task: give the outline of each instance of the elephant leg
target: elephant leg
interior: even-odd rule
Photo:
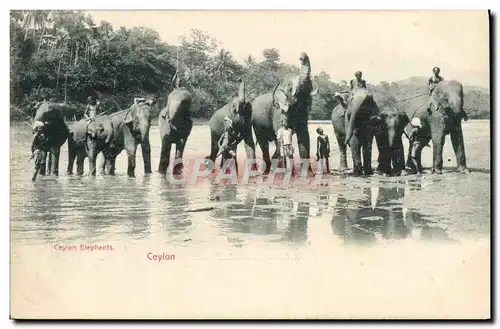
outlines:
[[[160,156],[160,160],[158,170],[158,172],[165,175],[168,168],[170,160],[171,144],[169,140],[167,135],[164,135],[162,139],[162,143]]]
[[[433,131],[431,131],[431,136],[433,144],[433,166],[432,173],[442,174],[443,158],[443,150],[445,139],[444,128],[442,129],[436,129]]]
[[[349,142],[349,144],[351,148],[352,157],[353,161],[353,175],[358,176],[362,175],[362,171],[361,152],[361,144],[357,137],[353,136]]]
[[[48,151],[50,152],[47,152],[48,161],[46,175],[51,175],[52,171],[52,159],[53,161],[52,156],[52,150]]]
[[[236,157],[237,151],[237,145],[236,145],[231,148],[235,155],[233,159],[234,160],[236,173],[238,174],[239,171],[238,168],[237,155]]]
[[[306,162],[307,160],[308,166],[308,172],[313,172],[311,164],[309,160],[310,160],[310,136],[307,127],[305,127],[297,131],[297,140],[299,149],[299,153],[302,164]],[[301,170],[302,172],[302,167]]]
[[[58,176],[59,172],[59,167],[60,149],[58,148],[53,148],[51,152],[52,164],[51,162],[52,168],[51,167],[53,176]]]
[[[371,137],[367,137],[367,138],[363,140],[362,145],[363,167],[363,171],[365,175],[372,175],[373,173],[371,161],[372,159],[372,152],[373,136]]]
[[[112,160],[113,159],[112,154],[112,153],[106,150],[105,150],[101,153],[103,153],[103,159],[101,163],[100,164],[100,174],[103,175],[111,175],[112,167],[111,159]]]
[[[450,137],[456,158],[457,166],[457,171],[463,172],[467,172],[467,170],[465,151],[464,142],[462,129],[460,120],[455,127],[450,133]]]
[[[404,150],[402,144],[401,147],[391,150],[391,156],[393,167],[393,174],[398,175],[402,174],[401,173],[404,169]]]
[[[142,156],[143,156],[144,168],[145,174],[148,175],[152,173],[151,164],[151,149],[149,140],[146,140],[142,142],[141,146]]]
[[[72,175],[73,173],[74,162],[77,154],[77,152],[72,145],[68,145],[68,158],[67,173],[68,175]]]
[[[89,176],[91,176],[95,177],[96,175],[96,166],[97,154],[94,152],[88,152],[89,166]]]
[[[99,173],[100,175],[104,175],[108,174],[109,170],[110,170],[109,165],[108,158],[104,155],[104,151],[103,153],[103,159],[100,163],[99,167]]]
[[[184,150],[186,143],[186,139],[182,138],[176,143],[176,148],[175,159],[182,159],[183,157]],[[180,174],[184,168],[184,166],[182,162],[178,164],[177,164],[173,171],[175,172],[173,173],[178,173]]]
[[[253,139],[251,130],[249,130],[245,135],[244,140],[247,159],[251,159],[254,160],[256,159],[255,152],[255,144]],[[257,166],[255,162],[250,169],[253,170],[257,170]]]
[[[113,176],[114,174],[115,176],[115,172],[116,166],[115,168],[116,162],[116,156],[112,156],[109,160],[108,174]]]
[[[136,156],[137,147],[138,146],[134,143],[130,143],[126,148],[127,155],[128,159],[128,167],[127,172],[129,177],[135,177]]]
[[[207,157],[213,162],[217,161],[216,160],[217,155],[219,152],[219,143],[218,145],[219,137],[215,133],[211,132],[211,148],[210,155]]]
[[[335,132],[336,137],[339,148],[340,160],[340,164],[339,168],[340,170],[344,170],[348,168],[347,163],[347,158],[346,154],[347,150],[345,142],[345,135],[342,134],[338,132]]]
[[[270,170],[271,164],[270,154],[269,149],[269,142],[265,139],[260,136],[260,137],[261,138],[257,137],[257,141],[260,147],[262,154],[263,160],[266,166],[266,167],[263,173],[268,174]]]
[[[416,154],[416,158],[418,171],[422,173],[423,172],[423,168],[422,164],[421,159],[422,152],[424,147],[422,147],[422,146],[418,148]]]
[[[39,174],[44,176],[46,175],[47,163],[47,157],[50,152],[42,152],[44,153],[41,158],[41,160]]]
[[[79,176],[83,176],[84,172],[84,163],[85,155],[84,151],[80,151],[77,155],[77,175]]]
[[[378,159],[377,172],[380,174],[390,174],[391,170],[391,162],[392,152],[389,146],[387,136],[382,133],[376,133],[375,136],[378,152]]]

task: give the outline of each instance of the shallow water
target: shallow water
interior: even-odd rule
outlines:
[[[135,240],[161,241],[168,244],[188,246],[223,243],[237,247],[260,244],[314,244],[315,230],[331,239],[359,245],[374,244],[384,240],[411,239],[421,241],[436,241],[459,242],[463,239],[488,239],[490,231],[490,152],[489,121],[471,121],[463,124],[468,165],[472,172],[468,176],[453,172],[456,164],[449,137],[446,141],[444,159],[446,172],[438,177],[432,175],[384,178],[380,177],[356,178],[342,176],[334,173],[328,186],[309,185],[303,186],[290,186],[253,184],[243,185],[212,185],[206,181],[194,185],[170,186],[161,175],[144,176],[141,151],[137,153],[136,179],[126,177],[126,155],[124,151],[117,157],[116,176],[79,177],[66,175],[67,157],[66,143],[62,148],[59,168],[60,177],[40,176],[36,182],[29,181],[33,163],[29,161],[30,130],[26,125],[11,125],[11,237],[14,244],[44,244],[80,241],[93,242],[113,242]],[[195,126],[187,144],[185,157],[189,159],[209,154],[209,131],[207,126]],[[153,169],[157,168],[160,145],[158,127],[153,127],[150,133]],[[331,124],[321,124],[332,143],[331,168],[336,169],[339,163],[338,150]],[[427,147],[423,153],[423,167],[431,167],[432,149]],[[319,124],[310,124],[311,140],[315,141],[315,130]],[[212,211],[186,212],[186,210],[213,207]],[[238,149],[239,158],[244,157],[244,148],[241,144]],[[85,172],[89,168],[85,160]],[[257,157],[262,157],[258,148]]]
[[[445,147],[446,172],[441,176],[378,177],[358,178],[342,176],[335,170],[327,184],[288,185],[255,183],[232,185],[211,184],[205,179],[194,185],[172,185],[157,173],[145,178],[139,151],[135,178],[126,177],[126,154],[118,155],[116,176],[79,177],[66,175],[67,149],[63,145],[59,177],[40,176],[36,182],[31,182],[32,163],[28,162],[30,137],[29,126],[11,126],[11,315],[15,318],[66,318],[70,319],[135,318],[410,318],[490,318],[490,182],[489,121],[473,121],[463,124],[468,164],[472,171],[469,175],[454,173],[455,160],[449,138]],[[208,155],[209,131],[207,126],[195,126],[188,142],[185,157],[190,160]],[[158,128],[151,131],[153,169],[157,166],[160,146]],[[112,246],[112,251],[81,251],[82,244]],[[337,169],[339,162],[335,138],[331,138],[332,146],[331,168]],[[431,166],[432,148],[423,153],[423,166]],[[322,126],[329,136],[334,136],[331,125],[325,122]],[[151,259],[153,255],[167,255],[167,260]],[[237,156],[244,159],[244,148],[240,145]],[[312,133],[319,126],[310,124]]]

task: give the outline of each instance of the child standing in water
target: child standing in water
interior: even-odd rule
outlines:
[[[422,168],[420,164],[418,163],[417,158],[417,152],[420,147],[419,134],[422,127],[421,122],[419,118],[413,118],[411,121],[411,131],[408,137],[409,138],[410,148],[410,156],[414,165],[417,170],[418,174],[421,175],[422,173]]]
[[[285,158],[286,168],[290,168],[292,164],[293,158],[292,135],[292,130],[288,126],[284,119],[281,123],[281,127],[278,131],[278,134],[277,138],[278,142],[278,147],[280,150],[280,155]]]
[[[317,142],[317,147],[316,160],[318,161],[321,159],[325,159],[327,173],[330,173],[329,165],[330,145],[328,137],[324,132],[322,128],[320,127],[315,131],[318,133]]]

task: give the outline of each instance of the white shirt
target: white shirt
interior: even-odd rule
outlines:
[[[278,141],[282,142],[283,145],[291,145],[292,143],[292,131],[293,130],[289,129],[280,128],[278,131],[278,137],[277,135]]]

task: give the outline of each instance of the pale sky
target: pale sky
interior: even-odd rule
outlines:
[[[230,51],[240,63],[250,54],[260,60],[263,48],[277,48],[280,52],[282,62],[299,66],[299,55],[303,50],[309,54],[313,75],[325,70],[336,81],[352,79],[355,70],[361,70],[367,82],[376,84],[380,81],[397,81],[413,76],[431,76],[433,66],[439,66],[444,79],[458,79],[463,83],[489,87],[489,26],[487,11],[297,11],[114,11],[89,11],[97,25],[102,19],[110,22],[114,28],[140,26],[148,27],[158,31],[163,41],[172,44],[179,44],[179,36],[187,34],[192,27],[202,30],[219,41],[219,46]]]

